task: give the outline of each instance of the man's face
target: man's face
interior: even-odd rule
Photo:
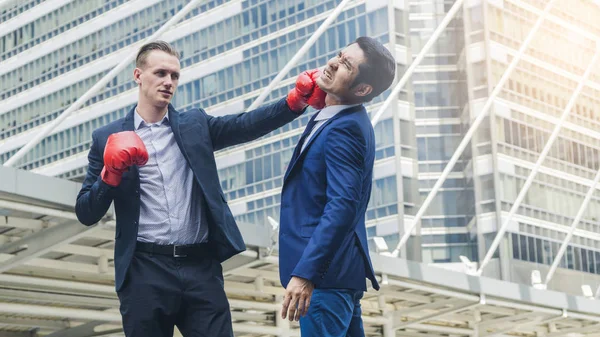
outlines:
[[[348,46],[344,49],[335,57],[329,60],[320,78],[316,80],[318,86],[329,95],[333,95],[341,101],[355,101],[358,97],[356,96],[362,96],[360,90],[361,85],[351,87],[359,73],[359,65],[366,61],[363,50],[355,43]]]
[[[140,93],[140,99],[144,99],[151,105],[161,108],[166,107],[170,102],[176,90],[178,84],[180,73],[180,64],[178,58],[163,51],[153,50],[147,56],[144,67],[134,69],[134,78],[139,85]]]

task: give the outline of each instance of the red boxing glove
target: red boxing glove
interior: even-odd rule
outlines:
[[[296,86],[289,92],[286,101],[288,106],[292,111],[297,112],[302,112],[308,105],[308,97],[312,92],[314,87],[314,83],[309,73],[306,71],[301,73],[298,77],[296,82]]]
[[[308,72],[310,76],[314,86],[313,91],[309,97],[308,101],[308,105],[312,107],[317,110],[322,110],[325,106],[325,100],[327,93],[320,89],[316,82],[316,80],[323,74],[319,69],[315,69]]]
[[[133,131],[125,131],[109,135],[104,152],[104,167],[101,173],[102,180],[107,184],[114,187],[120,184],[122,175],[131,165],[145,165],[148,160],[148,152],[141,138]]]
[[[313,92],[310,96],[308,100],[308,104],[312,107],[317,110],[320,110],[324,108],[326,104],[325,103],[325,99],[327,95],[326,91],[325,93],[315,82],[315,86]]]
[[[291,110],[295,112],[300,112],[306,108],[309,105],[316,109],[322,109],[325,105],[325,98],[327,94],[318,87],[315,80],[321,76],[321,71],[317,69],[312,69],[314,70],[305,71],[300,74],[297,79],[295,88],[290,91],[287,97],[287,103]]]

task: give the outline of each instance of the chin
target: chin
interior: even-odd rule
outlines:
[[[155,102],[155,106],[162,107],[167,107],[170,102],[170,100],[158,100],[156,101]]]

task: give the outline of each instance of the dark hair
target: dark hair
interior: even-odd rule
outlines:
[[[150,52],[156,50],[162,51],[167,53],[178,58],[178,60],[180,56],[177,50],[171,45],[167,42],[158,40],[160,41],[155,41],[143,45],[138,52],[136,59],[136,67],[141,68],[145,66],[146,60]]]
[[[393,81],[395,76],[396,67],[396,63],[390,51],[378,41],[370,37],[363,36],[356,39],[355,43],[360,47],[364,54],[366,60],[359,65],[359,72],[351,87],[363,83],[368,84],[372,86],[372,92],[368,95],[364,97],[364,101],[368,102],[389,88]]]

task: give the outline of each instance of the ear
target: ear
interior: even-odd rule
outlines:
[[[141,69],[137,68],[135,68],[133,73],[134,81],[139,85],[137,86],[141,85],[141,81],[140,77],[142,72]]]
[[[361,83],[357,85],[356,85],[354,89],[354,93],[355,95],[360,97],[364,97],[368,95],[372,92],[373,89],[371,85],[365,83]]]

